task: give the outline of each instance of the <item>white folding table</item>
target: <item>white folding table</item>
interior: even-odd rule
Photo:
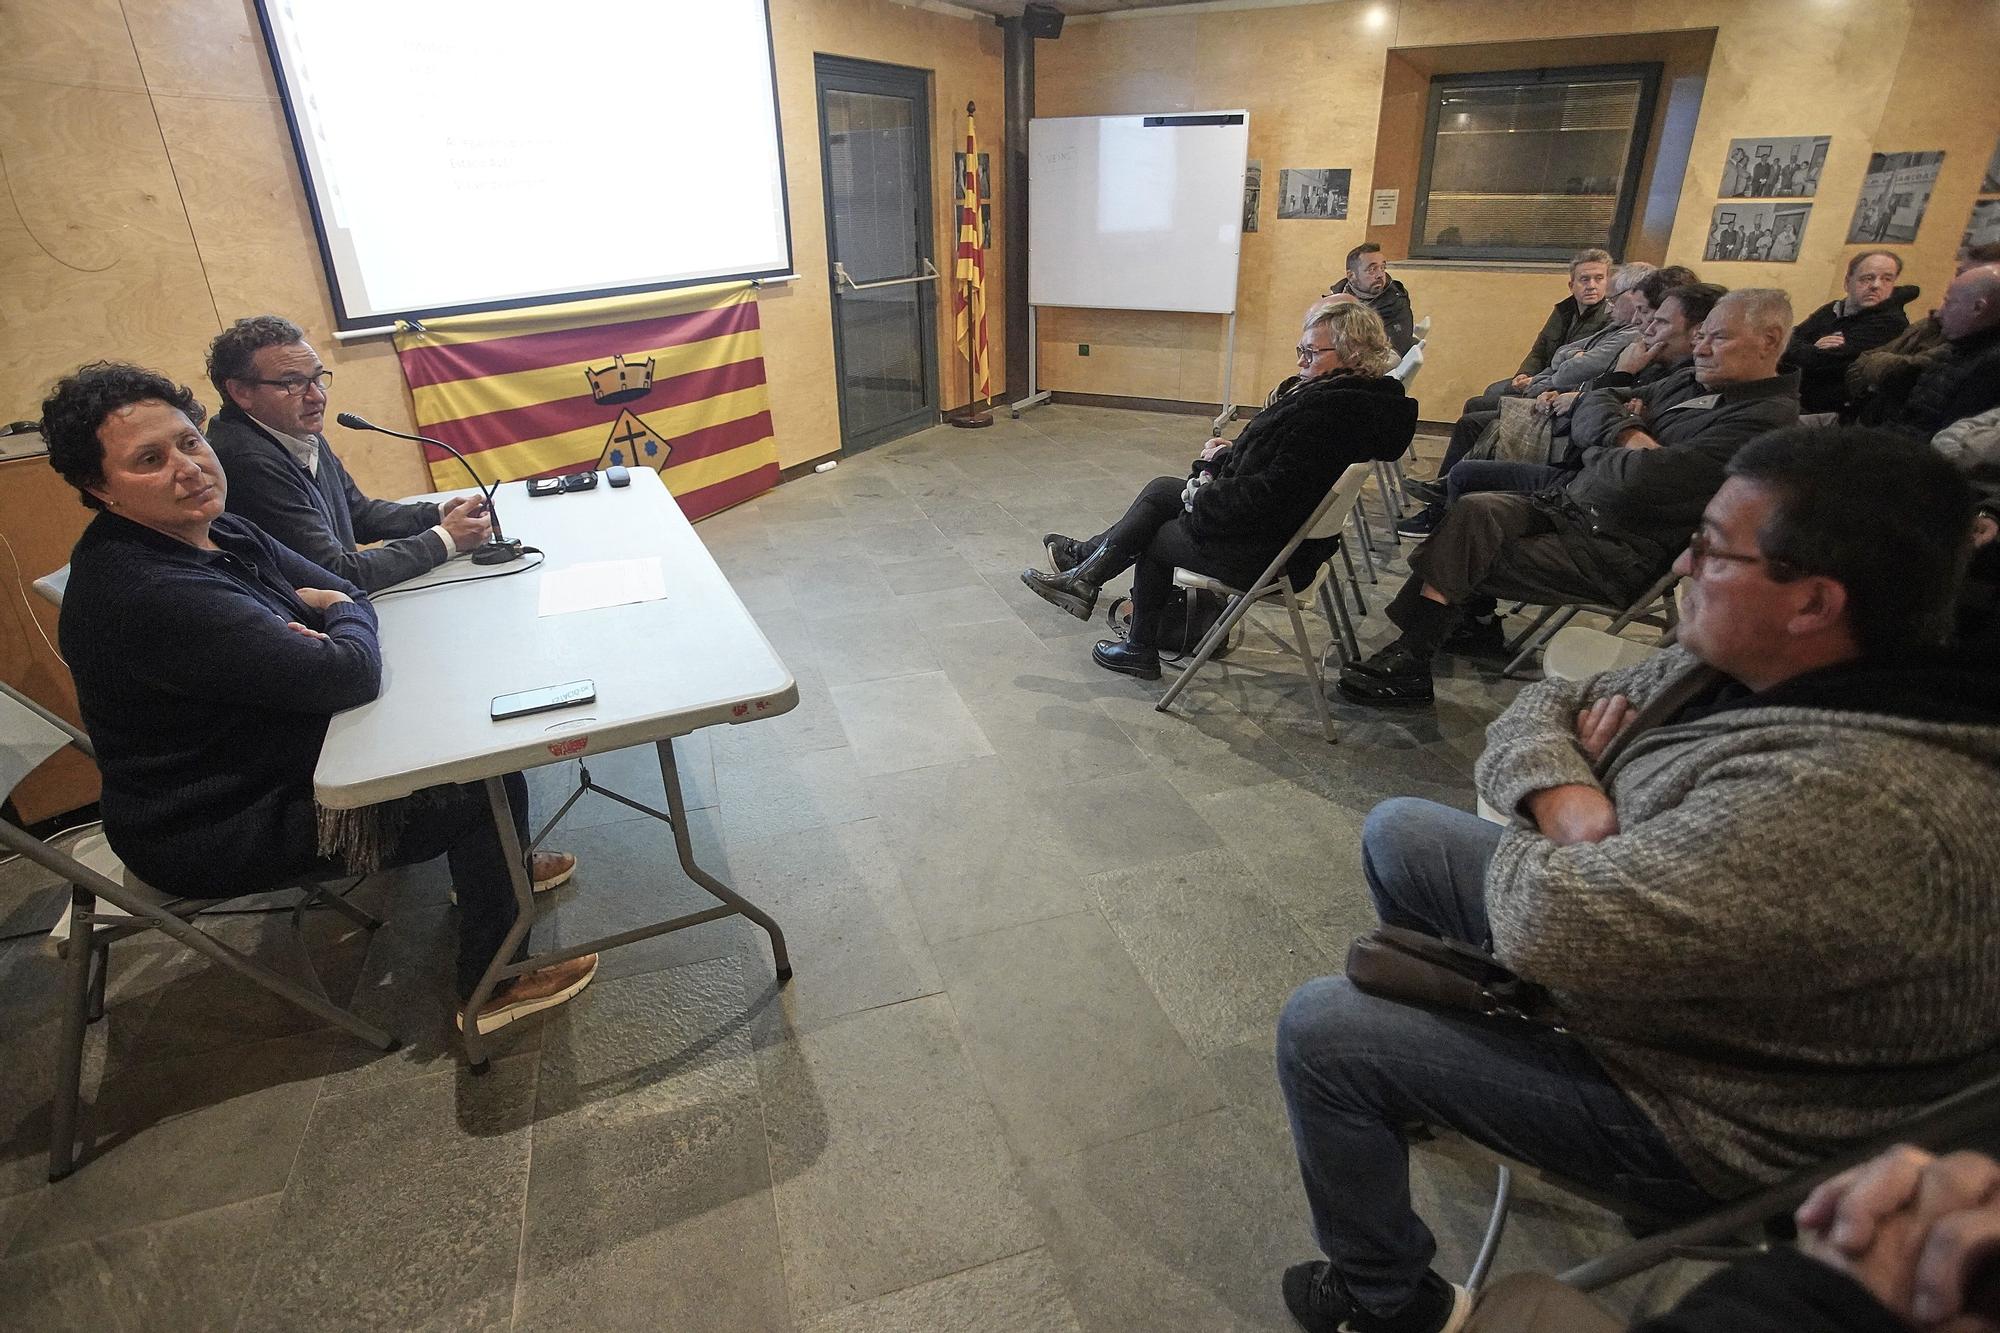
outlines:
[[[485,1068],[487,1045],[471,1018],[502,981],[536,968],[740,913],[769,936],[779,979],[792,975],[784,938],[778,923],[695,863],[671,739],[710,725],[756,721],[788,711],[799,702],[796,684],[654,471],[633,468],[630,487],[530,498],[522,482],[500,486],[495,498],[506,533],[546,553],[539,567],[479,567],[460,559],[378,596],[384,686],[377,700],[333,717],[315,773],[316,798],[329,808],[352,808],[402,797],[435,784],[483,781],[512,875],[519,916],[462,1013],[464,1050],[474,1070]],[[587,781],[536,835],[536,843],[585,790],[593,790],[670,824],[682,870],[721,905],[508,964],[536,918],[531,883],[501,779],[508,773],[649,743],[657,750],[668,807],[664,813]],[[544,577],[579,564],[656,558],[664,571],[665,598],[546,617],[539,614]],[[581,680],[595,682],[594,703],[496,722],[489,715],[493,697]]]

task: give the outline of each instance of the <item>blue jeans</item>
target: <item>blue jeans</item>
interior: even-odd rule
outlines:
[[[1299,986],[1283,1008],[1277,1036],[1277,1063],[1316,1239],[1356,1301],[1379,1315],[1391,1315],[1409,1300],[1436,1253],[1434,1236],[1411,1208],[1404,1126],[1418,1122],[1451,1129],[1514,1160],[1545,1168],[1574,1182],[1675,1213],[1695,1212],[1710,1204],[1649,1119],[1622,1093],[1577,1038],[1551,1030],[1411,1006],[1364,995],[1343,977],[1324,977]],[[1483,878],[1503,829],[1470,814],[1419,799],[1397,798],[1376,806],[1363,829],[1363,870],[1381,921],[1487,947],[1491,938],[1483,898]]]
[[[1531,494],[1567,482],[1573,474],[1564,469],[1547,464],[1467,458],[1446,475],[1448,503],[1453,505],[1464,493],[1483,491],[1513,491]]]

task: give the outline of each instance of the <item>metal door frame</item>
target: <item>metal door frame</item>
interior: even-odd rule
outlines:
[[[938,285],[929,300],[917,301],[927,413],[915,413],[856,437],[850,433],[842,384],[846,358],[839,312],[841,272],[835,252],[834,215],[825,94],[830,90],[910,98],[916,106],[915,124],[924,137],[925,150],[919,163],[918,264],[936,270],[931,151],[934,143],[930,104],[930,70],[815,53],[814,60],[815,90],[832,331],[842,454],[855,453],[926,428],[942,419],[938,334],[938,293],[951,280],[948,273],[938,272]]]

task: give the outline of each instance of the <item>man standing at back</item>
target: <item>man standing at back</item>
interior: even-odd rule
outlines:
[[[1351,295],[1371,308],[1381,319],[1391,343],[1399,355],[1407,353],[1414,342],[1412,305],[1407,290],[1401,282],[1390,277],[1379,245],[1368,241],[1349,251],[1346,260],[1346,276],[1329,288],[1329,295]]]
[[[396,503],[370,499],[360,492],[322,434],[331,376],[296,324],[272,314],[240,319],[212,342],[207,359],[208,376],[224,403],[207,436],[229,479],[227,506],[303,556],[371,593],[416,576],[485,541],[491,529],[482,501],[458,496],[441,506],[428,502]],[[364,552],[357,544],[383,543]]]

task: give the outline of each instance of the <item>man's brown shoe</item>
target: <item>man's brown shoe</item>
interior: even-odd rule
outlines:
[[[486,1003],[477,1016],[477,1029],[483,1036],[518,1020],[562,1004],[581,992],[594,977],[598,962],[596,953],[538,969],[505,982]],[[463,1015],[462,1008],[456,1019],[462,1031]]]

